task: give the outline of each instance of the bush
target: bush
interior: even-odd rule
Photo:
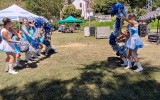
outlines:
[[[154,22],[150,23],[151,28],[157,28],[158,20],[157,18]]]
[[[115,18],[112,18],[112,21],[108,22],[99,22],[95,20],[94,20],[90,22],[91,24],[90,25],[94,27],[106,26],[110,26],[111,30],[112,29],[115,21]],[[82,24],[83,27],[88,26],[89,26],[89,21],[86,21],[83,23]]]

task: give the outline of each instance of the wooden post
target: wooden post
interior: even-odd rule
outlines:
[[[160,38],[159,33],[159,23],[160,17],[158,17],[157,30],[157,35],[158,37],[157,42],[157,46],[160,42]]]

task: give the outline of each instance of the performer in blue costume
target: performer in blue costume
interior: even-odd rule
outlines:
[[[30,36],[34,33],[30,34],[30,26],[27,18],[24,18],[22,21],[23,25],[22,26],[22,30],[23,36],[30,44],[35,50],[35,51],[38,49],[37,44],[39,43],[35,42],[35,40],[32,40],[34,39]],[[26,61],[32,60],[31,61],[34,59],[27,53],[25,54],[26,58]]]
[[[29,23],[27,18],[25,18],[22,20],[22,24],[23,24],[21,28],[22,30],[23,36],[30,44],[33,40],[30,35],[29,30],[30,28]]]
[[[119,47],[118,43],[116,41],[118,38],[121,32],[122,24],[124,20],[120,17],[123,16],[121,15],[126,16],[128,12],[128,9],[122,4],[118,2],[119,3],[117,3],[111,7],[112,14],[110,15],[115,16],[116,14],[116,21],[114,25],[114,30],[111,34],[109,38],[109,43],[115,52],[118,52],[120,48]]]
[[[34,24],[36,28],[35,36],[34,36],[37,42],[38,40],[39,44],[39,48],[37,53],[40,57],[41,53],[42,48],[43,50],[43,45],[42,45],[44,41],[44,22],[45,24],[44,19],[40,18],[36,18],[36,19]]]
[[[16,60],[15,60],[16,62],[16,66],[22,67],[22,65],[20,63],[20,56],[21,56],[20,52],[21,54],[20,45],[16,44],[15,45],[16,49],[15,47],[16,53]],[[15,35],[11,38],[15,41],[20,41],[21,35],[21,31],[17,30],[16,34],[17,32],[17,35]]]
[[[126,31],[124,31],[122,32],[120,37],[118,38],[120,39],[115,42],[122,43],[124,44],[122,45],[121,45],[119,50],[117,54],[119,55],[117,56],[121,56],[119,57],[123,60],[123,64],[120,65],[122,66],[127,66],[128,64],[126,56],[127,58],[126,53],[127,48],[126,47],[126,43],[128,40],[130,36],[129,32],[128,31],[127,29]],[[135,64],[133,59],[131,53],[130,54],[131,62]],[[138,54],[137,55],[138,57]],[[134,64],[134,66],[135,66],[135,65]]]
[[[136,64],[138,68],[134,71],[139,72],[143,70],[143,69],[136,54],[137,54],[137,51],[138,49],[143,47],[143,43],[141,39],[138,34],[138,22],[135,21],[135,17],[134,14],[130,13],[132,14],[129,14],[128,18],[127,18],[123,16],[122,17],[123,19],[129,23],[129,28],[128,28],[130,35],[130,37],[126,43],[127,50],[126,54],[127,52],[127,56],[128,66],[125,68],[128,69],[132,67],[130,56],[130,51],[132,55],[132,57],[135,61],[135,65]]]
[[[34,40],[34,35],[36,31],[36,29],[33,24],[30,24],[29,33],[30,33],[30,37]]]
[[[15,64],[15,56],[16,52],[15,43],[18,43],[18,41],[15,41],[11,39],[12,35],[11,31],[10,33],[9,31],[12,25],[12,23],[10,19],[8,18],[4,18],[3,21],[3,27],[1,31],[2,41],[0,45],[0,50],[4,52],[6,52],[7,57],[6,60],[6,71],[8,71],[8,73],[15,74],[19,73],[14,70]]]

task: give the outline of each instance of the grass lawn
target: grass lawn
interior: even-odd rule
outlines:
[[[143,38],[145,44],[144,48],[139,50],[139,57],[142,64],[144,68],[144,71],[140,73],[136,73],[132,70],[124,70],[124,67],[120,67],[119,64],[120,64],[119,59],[112,50],[108,43],[108,39],[95,39],[95,37],[84,37],[82,33],[66,33],[64,34],[56,32],[53,32],[52,37],[52,43],[56,48],[56,53],[48,57],[44,57],[29,64],[24,66],[26,67],[19,70],[19,74],[15,75],[12,75],[4,72],[5,64],[5,59],[6,55],[2,52],[0,52],[1,63],[0,64],[0,100],[35,100],[61,100],[65,99],[82,100],[160,100],[160,59],[160,46],[152,43],[147,42],[147,37]],[[24,59],[24,56],[21,58]]]

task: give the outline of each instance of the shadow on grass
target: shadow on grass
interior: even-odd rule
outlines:
[[[37,68],[38,67],[37,64],[38,63],[41,61],[42,61],[51,57],[52,55],[57,53],[58,52],[55,52],[51,53],[41,58],[36,58],[39,60],[35,60],[35,59],[30,63],[25,62],[27,61],[23,61],[19,62],[24,66],[22,67],[17,67],[14,69],[19,70],[23,70],[25,68],[29,68],[27,67],[32,68]]]
[[[9,87],[5,88],[2,90],[0,90],[0,97],[1,99],[14,100],[18,99],[21,100],[25,99],[44,100],[61,100],[65,99],[82,100],[160,100],[160,83],[158,83],[152,76],[151,78],[152,73],[159,72],[160,72],[160,69],[156,66],[152,66],[151,67],[149,63],[144,63],[143,66],[146,66],[145,71],[141,73],[133,73],[125,71],[124,71],[120,68],[123,72],[121,73],[116,71],[119,68],[112,63],[118,61],[117,57],[113,59],[115,60],[111,60],[99,62],[95,62],[92,64],[84,66],[84,68],[80,69],[82,72],[79,77],[76,77],[72,79],[68,80],[51,80],[47,79],[39,81],[34,82],[27,84],[21,89],[17,87]]]

